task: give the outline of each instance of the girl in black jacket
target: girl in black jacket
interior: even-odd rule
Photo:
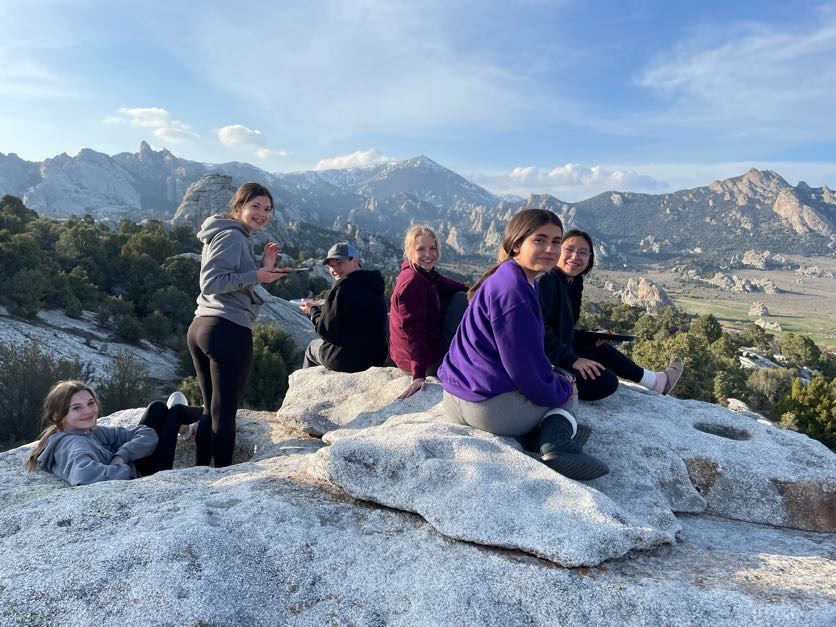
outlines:
[[[661,394],[668,394],[678,381],[683,369],[683,361],[679,358],[674,359],[666,370],[656,372],[643,369],[605,340],[590,341],[579,341],[574,338],[574,328],[580,315],[584,277],[594,266],[594,251],[591,237],[583,231],[570,230],[563,237],[560,256],[555,268],[541,278],[539,282],[539,295],[545,330],[545,350],[553,365],[560,367],[574,374],[577,380],[578,393],[581,400],[598,400],[614,393],[618,385],[618,377],[633,381]]]

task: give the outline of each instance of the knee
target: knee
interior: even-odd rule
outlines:
[[[611,395],[617,390],[619,382],[615,373],[610,370],[606,369],[589,385],[579,386],[579,399],[587,401],[592,401],[599,400]]]

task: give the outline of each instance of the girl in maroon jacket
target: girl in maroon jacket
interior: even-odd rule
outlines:
[[[411,384],[399,398],[404,399],[425,387],[425,376],[434,375],[448,349],[450,340],[466,306],[465,293],[468,286],[443,276],[434,267],[440,256],[438,238],[430,227],[423,225],[414,225],[407,231],[404,242],[404,258],[390,302],[389,324],[390,338],[390,355],[395,364],[413,377]]]

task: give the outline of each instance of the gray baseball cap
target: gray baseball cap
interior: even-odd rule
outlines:
[[[344,260],[352,258],[359,258],[359,254],[356,248],[349,243],[345,242],[335,243],[329,250],[326,257],[322,262],[323,265],[327,265],[327,262],[332,259]]]

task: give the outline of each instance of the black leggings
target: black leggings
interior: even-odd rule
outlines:
[[[252,359],[252,330],[220,317],[199,316],[194,319],[188,330],[187,341],[196,371],[206,413],[201,417],[196,434],[196,465],[208,465],[214,460],[215,467],[223,467],[231,465],[235,445],[236,429],[236,414],[244,392]]]
[[[594,379],[584,379],[580,372],[573,368],[569,369],[577,378],[578,395],[580,400],[599,400],[612,394],[617,390],[619,377],[636,382],[640,382],[644,373],[643,369],[609,343],[598,346],[591,344],[575,344],[574,349],[577,356],[593,360],[602,364],[605,368],[604,372]]]
[[[157,433],[159,441],[155,449],[149,456],[135,460],[134,465],[141,476],[147,476],[162,470],[172,470],[179,429],[182,425],[192,423],[199,419],[203,408],[175,405],[169,409],[163,401],[154,401],[147,407],[139,424],[151,427]]]

